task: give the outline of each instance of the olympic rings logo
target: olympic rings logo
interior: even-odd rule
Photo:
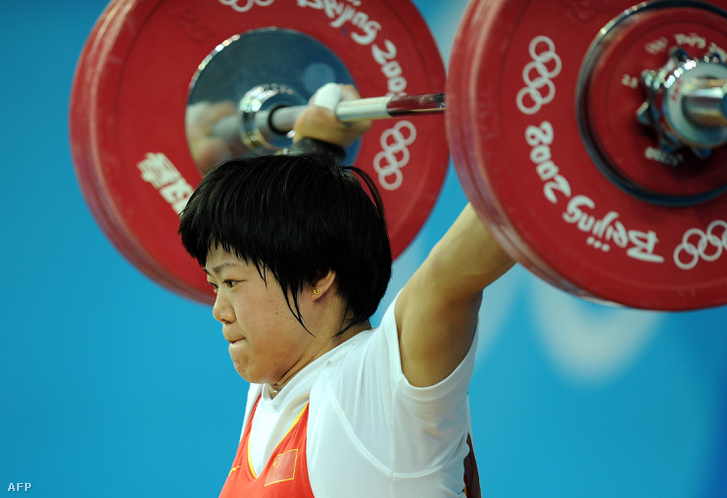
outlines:
[[[219,0],[221,4],[232,7],[232,9],[238,12],[247,12],[256,4],[261,7],[268,6],[276,0],[247,0],[244,6],[238,5],[238,0]]]
[[[711,223],[708,227],[706,233],[696,228],[688,230],[684,235],[681,244],[674,250],[674,260],[676,265],[683,270],[688,270],[694,268],[700,259],[710,262],[717,260],[722,254],[723,250],[727,251],[727,222],[718,220]],[[692,258],[688,262],[683,262],[680,256],[683,252]],[[715,234],[715,230],[719,227],[723,228],[721,235]],[[715,248],[708,251],[710,247]]]
[[[529,54],[533,60],[524,67],[522,74],[523,81],[526,85],[517,93],[517,105],[522,113],[530,115],[537,113],[543,105],[552,101],[556,92],[555,86],[552,80],[559,74],[562,68],[562,61],[556,52],[554,43],[548,36],[537,36],[529,44]],[[541,45],[545,45],[545,50],[538,51]],[[526,103],[526,97],[529,97],[530,102]],[[535,73],[535,79],[531,76]]]
[[[407,146],[411,145],[415,140],[417,135],[415,126],[407,121],[400,121],[392,128],[387,130],[381,135],[380,142],[383,149],[374,157],[374,169],[378,173],[379,183],[383,189],[392,191],[398,189],[401,185],[403,181],[403,175],[401,168],[405,167],[409,162],[410,158],[410,153]]]

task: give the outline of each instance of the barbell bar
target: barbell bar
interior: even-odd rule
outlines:
[[[395,95],[383,97],[373,97],[341,102],[337,105],[334,112],[338,120],[342,122],[352,122],[364,120],[386,119],[421,114],[445,112],[445,93],[435,93],[437,94],[413,95]],[[284,106],[275,108],[265,113],[271,130],[284,134],[292,130],[296,119],[308,106]]]
[[[708,55],[700,61],[692,59],[681,49],[670,61],[664,69],[657,71],[646,70],[642,78],[649,98],[635,113],[634,118],[658,130],[661,139],[660,148],[666,152],[672,152],[681,147],[689,146],[700,156],[708,155],[711,149],[722,146],[727,142],[727,68],[717,53]],[[445,93],[419,95],[393,95],[382,97],[372,97],[340,102],[333,111],[340,122],[386,119],[412,115],[445,112]],[[231,116],[220,121],[215,127],[214,133],[231,141],[240,140],[245,143],[253,141],[255,135],[269,136],[273,134],[286,135],[292,130],[297,119],[309,106],[303,105],[292,106],[281,105],[262,111],[242,111],[239,116]],[[722,73],[720,77],[689,77],[699,65],[707,65],[706,74]],[[663,104],[674,99],[677,91],[682,104],[673,111]],[[675,65],[673,60],[679,60],[683,64]],[[676,119],[672,116],[675,112],[679,115]]]
[[[282,147],[274,145],[273,137],[287,136],[293,130],[296,119],[307,109],[308,105],[289,105],[281,104],[260,110],[271,93],[257,88],[247,92],[238,106],[239,112],[221,119],[215,124],[212,134],[223,139],[233,148],[240,145],[245,145],[256,153],[266,153],[278,151]],[[446,108],[444,92],[419,95],[394,95],[364,98],[340,102],[334,109],[335,117],[344,124],[358,121],[397,118],[407,116],[443,113]]]

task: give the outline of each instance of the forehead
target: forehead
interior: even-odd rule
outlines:
[[[215,275],[226,269],[234,268],[237,269],[247,269],[251,266],[246,262],[238,257],[234,254],[227,251],[216,245],[213,245],[208,252],[204,271],[209,274]]]

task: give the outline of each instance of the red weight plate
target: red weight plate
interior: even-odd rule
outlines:
[[[718,306],[727,302],[727,196],[681,207],[668,207],[633,196],[614,184],[594,164],[578,128],[579,109],[576,103],[583,63],[599,31],[632,7],[632,1],[562,2],[552,3],[522,0],[472,1],[464,17],[481,10],[485,14],[465,28],[465,36],[458,36],[453,50],[469,67],[449,74],[447,125],[452,138],[452,150],[466,193],[495,234],[524,266],[559,287],[581,297],[646,309],[681,310]],[[691,20],[704,18],[703,3],[679,2],[680,7],[699,11],[692,17],[685,17],[672,2],[653,2],[664,20],[659,32],[672,46],[701,40],[720,49],[726,48],[727,18],[718,13],[713,17],[714,7],[725,9],[726,1],[709,6],[709,22]],[[621,148],[637,162],[648,156],[645,149],[658,143],[643,141],[649,130],[633,133],[636,112],[645,94],[623,96],[622,88],[614,89],[617,70],[600,69],[598,84],[630,103],[611,97],[606,106],[632,107],[630,115],[609,118],[611,123],[624,118],[623,129],[611,133],[624,143]],[[623,45],[616,50],[629,59],[628,68],[656,69],[652,55],[643,45]],[[600,108],[592,119],[602,120],[608,108]],[[620,166],[637,176],[640,167]],[[668,189],[670,180],[659,181],[660,188]],[[599,97],[593,97],[588,106],[597,107]],[[667,53],[663,53],[661,65],[666,63]]]
[[[115,1],[106,9],[117,30],[95,30],[83,51],[95,53],[78,70],[74,84],[74,94],[85,93],[87,115],[71,112],[71,133],[81,139],[71,141],[78,168],[95,179],[94,213],[102,211],[112,234],[134,247],[130,250],[157,271],[157,282],[200,302],[211,303],[214,299],[199,268],[182,248],[177,235],[178,211],[202,176],[190,156],[184,126],[190,82],[201,62],[221,43],[235,35],[275,26],[297,31],[325,45],[342,60],[364,98],[395,93],[437,93],[445,87],[445,76],[438,50],[419,12],[408,2],[369,1],[364,4],[310,0],[209,1],[203,5],[189,1]],[[393,190],[381,189],[388,216],[392,250],[397,257],[420,230],[439,194],[449,159],[442,116],[429,116],[407,120],[377,121],[361,143],[356,164],[371,174],[374,179],[389,180],[375,169],[387,168],[384,173],[402,173],[403,183]],[[415,131],[416,139],[406,133],[402,136],[409,144],[398,144],[392,130]],[[84,81],[84,90],[76,89]]]

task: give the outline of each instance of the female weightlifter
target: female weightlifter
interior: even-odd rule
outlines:
[[[495,242],[469,204],[396,297],[376,328],[368,322],[387,289],[392,263],[382,202],[372,181],[358,168],[344,166],[335,158],[371,124],[346,125],[338,122],[329,108],[343,98],[358,97],[353,88],[328,85],[314,96],[314,104],[296,122],[297,153],[228,161],[208,172],[182,212],[179,232],[186,250],[198,260],[216,294],[213,315],[220,322],[235,369],[250,385],[240,445],[221,493],[221,497],[448,497],[479,496],[479,484],[469,436],[470,419],[467,392],[474,365],[479,309],[494,313],[482,300],[482,290],[512,267],[513,261]]]

